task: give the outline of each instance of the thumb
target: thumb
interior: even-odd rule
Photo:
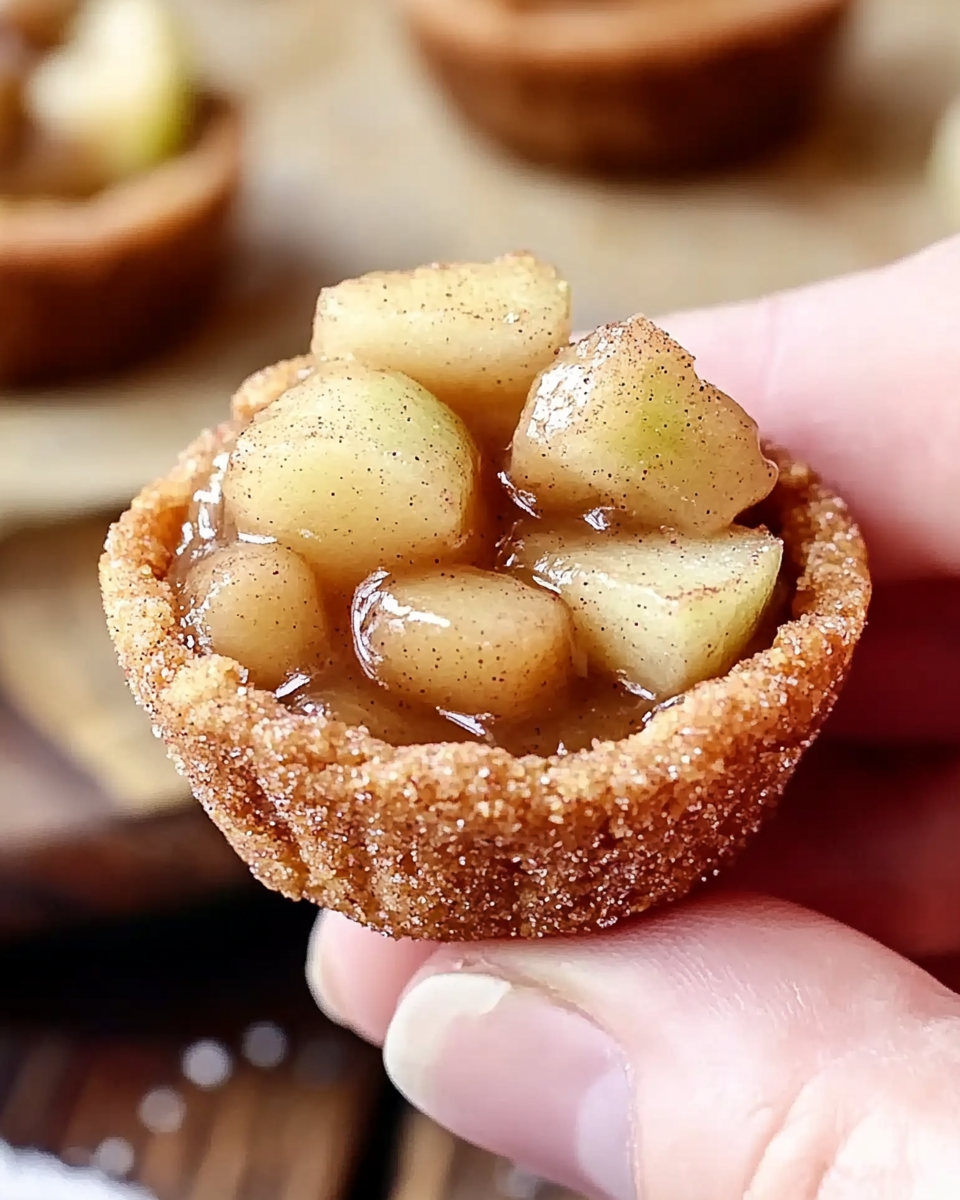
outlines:
[[[960,1167],[960,1000],[919,969],[861,935],[804,910],[761,899],[703,901],[644,921],[601,938],[440,948],[416,977],[399,1004],[387,1035],[384,1060],[394,1081],[413,1103],[460,1135],[569,1187],[615,1200],[780,1200],[787,1196],[839,1200],[954,1196]]]

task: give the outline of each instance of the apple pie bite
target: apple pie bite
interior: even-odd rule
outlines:
[[[0,384],[24,385],[105,371],[134,361],[188,328],[208,301],[221,273],[229,215],[239,180],[239,118],[231,106],[198,93],[176,26],[163,0],[8,0],[0,6]]]
[[[571,342],[569,287],[554,269],[524,253],[483,264],[438,265],[350,280],[320,293],[310,354],[260,371],[238,390],[230,422],[198,439],[168,476],[145,489],[110,533],[100,567],[107,620],[129,682],[201,802],[260,880],[292,897],[306,897],[391,935],[455,940],[596,930],[685,892],[730,856],[759,825],[832,708],[863,626],[870,588],[863,542],[844,505],[807,467],[759,441],[755,424],[733,400],[697,377],[691,357],[658,327],[639,315]]]

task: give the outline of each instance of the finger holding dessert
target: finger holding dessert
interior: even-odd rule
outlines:
[[[644,317],[604,327],[568,348],[569,291],[555,271],[522,254],[492,262],[379,273],[326,290],[318,303],[313,356],[260,373],[237,393],[235,425],[192,446],[175,473],[147,489],[112,532],[101,567],[107,616],[126,673],[209,812],[260,878],[290,895],[311,897],[393,935],[448,938],[540,935],[599,927],[685,892],[741,844],[779,793],[834,702],[863,624],[869,585],[862,542],[841,501],[789,457],[760,447],[756,426],[734,401],[697,378],[691,357]],[[512,410],[512,440],[496,431]],[[504,531],[491,556],[489,528]]]

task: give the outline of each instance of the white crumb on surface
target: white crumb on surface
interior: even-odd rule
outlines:
[[[30,1150],[15,1150],[0,1141],[0,1200],[155,1200],[152,1194],[141,1188],[115,1182],[95,1170],[69,1167],[53,1156]]]

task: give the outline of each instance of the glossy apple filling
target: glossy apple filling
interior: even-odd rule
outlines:
[[[495,261],[362,277],[321,293],[314,335],[314,362],[245,425],[226,434],[209,476],[193,497],[172,573],[188,645],[238,660],[254,685],[269,689],[296,711],[326,714],[394,744],[478,739],[519,754],[570,752],[637,732],[653,710],[769,642],[785,604],[781,542],[767,530],[735,521],[773,489],[777,469],[762,456],[753,422],[729,399],[696,378],[688,355],[643,317],[606,327],[570,346],[568,287],[552,269],[523,254]]]

